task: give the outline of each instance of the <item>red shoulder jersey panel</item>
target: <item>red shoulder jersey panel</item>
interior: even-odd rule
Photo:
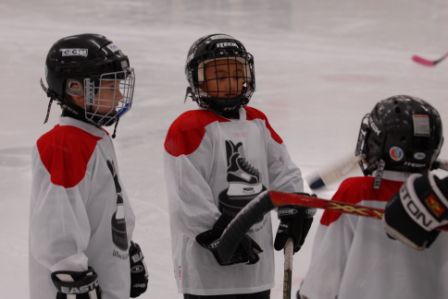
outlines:
[[[97,143],[102,138],[90,134],[87,132],[72,126],[62,126],[58,125],[42,136],[37,142],[37,148],[42,162],[49,173],[53,184],[62,186],[66,188],[72,187],[78,184],[85,176],[87,165],[95,148]]]
[[[403,183],[398,181],[393,181],[382,179],[380,190],[373,189],[374,177],[354,177],[346,179],[342,182],[339,188],[331,200],[356,204],[364,200],[387,202],[398,192]],[[323,214],[320,223],[327,226],[338,220],[342,213],[334,211],[326,211]]]
[[[281,144],[284,142],[281,138],[275,131],[271,126],[265,114],[259,110],[252,107],[246,106],[245,108],[248,120],[259,119],[264,120],[266,124],[266,126],[270,132],[271,136],[277,143]]]
[[[227,122],[229,120],[214,113],[206,110],[192,110],[183,113],[174,121],[168,131],[164,144],[165,150],[171,155],[176,157],[182,155],[188,155],[195,151],[199,146],[205,134],[205,129],[208,124],[215,122]]]

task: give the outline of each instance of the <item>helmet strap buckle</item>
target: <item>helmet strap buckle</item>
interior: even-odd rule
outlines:
[[[377,168],[376,170],[375,177],[374,181],[373,188],[374,189],[376,190],[380,188],[385,166],[386,164],[384,160],[382,159],[381,158],[378,162]]]

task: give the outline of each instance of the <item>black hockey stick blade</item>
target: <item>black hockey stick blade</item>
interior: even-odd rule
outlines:
[[[269,196],[267,196],[267,192],[264,192],[249,203],[239,212],[229,224],[216,244],[215,252],[223,262],[229,262],[238,245],[250,228],[262,218],[266,214],[275,208]]]

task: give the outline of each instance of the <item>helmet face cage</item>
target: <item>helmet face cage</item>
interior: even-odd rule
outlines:
[[[243,45],[235,39],[227,35],[218,34],[209,36],[200,39],[194,43],[189,52],[186,67],[186,74],[190,86],[188,91],[193,99],[203,108],[210,108],[219,111],[225,111],[234,110],[248,103],[255,89],[255,81],[254,60],[252,55],[246,51]]]
[[[379,134],[379,130],[372,121],[370,112],[363,117],[359,131],[357,144],[355,152],[355,156],[359,156],[362,158],[360,162],[360,166],[362,170],[365,175],[371,174],[378,166],[379,161],[382,153],[382,145],[379,138],[372,138],[371,134]]]
[[[377,169],[380,162],[384,161],[385,169],[409,172],[427,172],[439,155],[443,142],[441,118],[436,109],[422,100],[414,97],[406,96],[395,96],[378,103],[372,111],[363,118],[361,125],[355,154],[362,157],[361,167],[365,175],[370,174]]]
[[[129,68],[128,70],[101,74],[97,80],[90,78],[85,78],[84,80],[85,116],[87,120],[101,126],[103,125],[107,126],[113,124],[120,117],[126,113],[130,109],[132,105],[135,82],[135,77],[133,69]]]

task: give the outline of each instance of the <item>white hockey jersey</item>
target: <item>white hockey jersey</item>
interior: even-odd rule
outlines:
[[[446,233],[441,233],[438,238],[429,249],[422,251],[415,250],[397,241],[391,240],[385,233],[383,223],[375,219],[325,211],[323,215],[315,238],[310,267],[301,287],[300,294],[310,299],[420,299],[424,298],[443,299],[448,297],[448,285],[446,281],[448,274],[448,238]],[[355,203],[380,208],[384,208],[386,204],[399,190],[407,174],[396,172],[386,171],[379,190],[372,189],[374,177],[356,177],[345,180],[334,195],[333,200]]]
[[[274,265],[271,218],[269,214],[252,227],[249,234],[263,249],[258,262],[252,265],[238,264],[227,266],[220,266],[211,253],[196,242],[195,237],[200,233],[212,228],[224,209],[237,211],[264,188],[292,192],[302,191],[303,185],[300,171],[291,160],[281,139],[271,127],[266,117],[262,112],[250,107],[240,108],[240,119],[228,119],[206,110],[193,110],[184,113],[175,120],[168,131],[165,142],[165,172],[169,202],[172,242],[173,265],[179,292],[198,295],[216,295],[260,292],[273,287]]]
[[[128,251],[135,220],[125,191],[119,180],[117,162],[112,141],[107,132],[87,123],[68,117],[62,117],[60,123],[38,140],[34,149],[32,159],[32,182],[29,239],[29,251],[30,299],[45,299],[56,298],[56,290],[49,275],[57,270],[82,271],[87,270],[88,266],[92,267],[98,275],[99,283],[103,291],[103,299],[122,299],[130,297],[130,269]]]

